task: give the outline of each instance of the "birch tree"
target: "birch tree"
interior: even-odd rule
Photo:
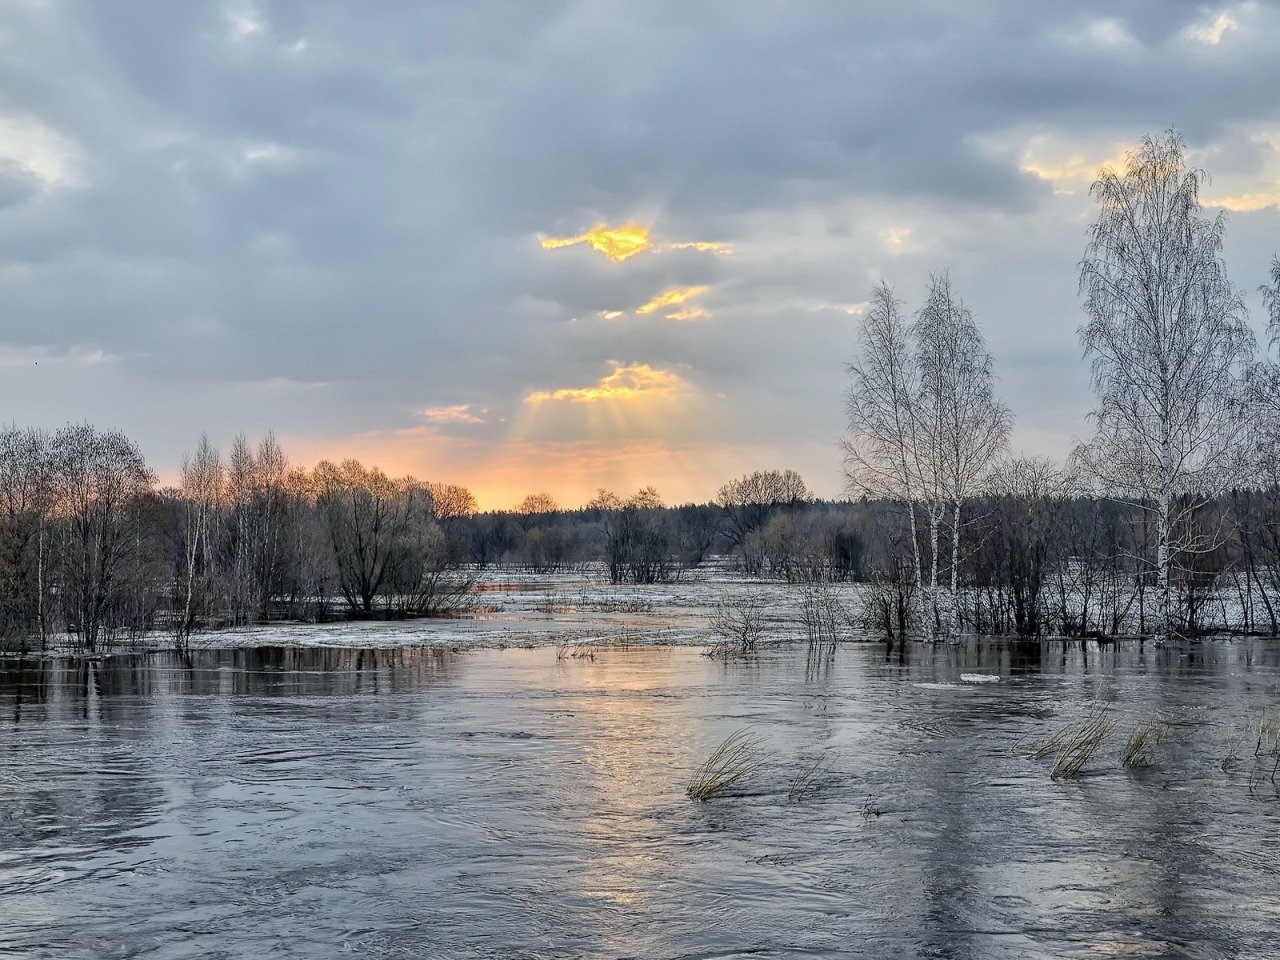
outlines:
[[[917,366],[921,399],[916,457],[923,488],[930,504],[931,592],[935,598],[941,596],[939,618],[946,635],[955,635],[957,623],[963,501],[981,492],[991,468],[1006,447],[1011,426],[1011,413],[995,397],[993,361],[971,311],[954,293],[948,274],[931,276],[929,293],[912,329],[917,346]],[[949,518],[950,526],[949,587],[944,591],[938,591],[938,527]]]
[[[221,455],[210,443],[207,435],[202,434],[194,455],[184,459],[181,470],[182,523],[181,534],[182,558],[181,583],[183,608],[174,632],[179,648],[185,648],[196,622],[197,615],[211,600],[216,569],[216,528],[218,511],[223,497],[224,469]]]
[[[917,425],[919,393],[915,354],[911,344],[910,324],[894,291],[883,281],[873,290],[868,309],[863,313],[858,333],[859,356],[848,366],[851,384],[845,400],[850,432],[844,442],[846,475],[850,488],[861,495],[905,503],[909,525],[914,573],[915,594],[928,607],[933,607],[932,596],[925,596],[921,554],[917,526],[917,510],[924,493],[916,459],[918,442]]]
[[[1011,421],[1009,412],[995,397],[992,360],[971,311],[956,297],[947,274],[933,275],[924,306],[910,324],[892,290],[882,282],[873,293],[859,332],[860,356],[850,367],[852,382],[847,401],[851,434],[845,445],[847,473],[852,486],[867,495],[903,501],[907,507],[922,623],[931,635],[956,632],[964,500],[980,492],[987,474],[1006,445]],[[949,587],[941,588],[941,534],[950,521]],[[921,549],[918,514],[927,526],[927,552]]]
[[[1239,477],[1248,419],[1244,375],[1252,359],[1254,340],[1245,319],[1243,303],[1227,277],[1221,253],[1225,216],[1208,217],[1198,197],[1205,173],[1188,165],[1182,138],[1173,130],[1156,137],[1148,136],[1126,156],[1123,170],[1104,168],[1090,190],[1099,207],[1079,273],[1087,321],[1080,329],[1081,343],[1090,359],[1097,404],[1091,415],[1094,438],[1076,451],[1076,460],[1109,497],[1136,505],[1154,520],[1156,589],[1155,634],[1162,640],[1171,634],[1171,575],[1179,556],[1212,549],[1221,538],[1196,529],[1192,521],[1197,511]]]

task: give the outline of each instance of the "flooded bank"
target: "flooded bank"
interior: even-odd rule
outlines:
[[[555,649],[472,650],[250,649],[85,660],[0,660],[0,956],[25,957],[773,957],[1271,957],[1280,916],[1280,800],[1245,748],[1223,769],[1230,745],[1277,701],[1280,654],[1254,641],[1158,647],[972,642],[960,647],[849,645],[815,661],[802,646],[769,650],[751,661],[714,661],[683,647],[603,648],[592,659],[557,657]],[[693,769],[728,736],[743,729],[761,739],[762,766],[738,795],[695,804],[684,793]],[[1117,729],[1078,779],[1054,781],[1033,748],[1105,705]],[[1134,724],[1158,714],[1172,724],[1150,767],[1128,770],[1119,762],[1125,735]],[[796,778],[825,756],[828,768],[798,802],[788,796]]]

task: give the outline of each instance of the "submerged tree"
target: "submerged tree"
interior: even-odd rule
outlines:
[[[1098,403],[1091,415],[1096,431],[1093,439],[1075,452],[1078,464],[1108,496],[1137,505],[1154,519],[1157,590],[1155,633],[1165,639],[1171,632],[1171,572],[1179,556],[1214,549],[1220,536],[1192,523],[1196,512],[1238,478],[1247,422],[1244,374],[1253,355],[1254,339],[1244,319],[1243,303],[1227,278],[1221,253],[1225,216],[1207,217],[1198,200],[1204,173],[1187,165],[1184,143],[1174,130],[1157,137],[1145,136],[1139,148],[1127,155],[1123,172],[1105,167],[1090,190],[1100,206],[1079,275],[1088,321],[1080,330],[1081,343],[1092,360]]]

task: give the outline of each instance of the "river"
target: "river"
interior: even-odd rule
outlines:
[[[265,648],[72,660],[0,660],[0,958],[485,957],[589,958],[860,957],[877,958],[1276,957],[1280,917],[1280,799],[1250,739],[1222,769],[1230,744],[1277,703],[1278,650],[1257,641],[1158,647],[971,641],[961,645],[849,645],[815,661],[802,646],[770,649],[750,661],[714,661],[687,647],[613,647],[570,658],[552,648],[459,651]],[[738,794],[698,804],[684,795],[691,772],[727,736],[742,729],[760,738],[760,769]],[[1117,730],[1078,780],[1053,780],[1034,750],[1060,728],[1106,706]],[[1123,768],[1118,755],[1133,724],[1161,715],[1171,736],[1144,769]],[[825,771],[803,797],[787,796],[795,777],[820,760]]]

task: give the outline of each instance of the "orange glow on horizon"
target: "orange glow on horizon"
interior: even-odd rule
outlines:
[[[669,504],[708,501],[722,483],[769,459],[765,453],[726,449],[707,451],[702,444],[650,439],[619,441],[536,441],[517,438],[486,445],[443,436],[422,428],[325,438],[282,438],[291,463],[309,468],[321,460],[357,459],[367,466],[378,466],[390,477],[414,476],[421,480],[459,484],[474,494],[482,511],[509,509],[532,491],[547,490],[568,510],[588,503],[601,486],[625,496],[653,484]]]

